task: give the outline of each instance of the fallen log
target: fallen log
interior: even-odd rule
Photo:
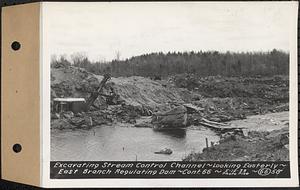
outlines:
[[[206,109],[202,108],[201,108],[190,103],[186,104],[183,104],[183,107],[184,105],[187,109],[188,113],[200,112]]]
[[[202,121],[208,123],[212,124],[213,125],[217,125],[226,126],[230,126],[228,124],[222,123],[217,122],[208,120],[204,118],[202,118]]]
[[[218,130],[221,130],[222,128],[222,127],[215,125],[204,122],[200,122],[198,123],[204,126]]]
[[[236,127],[232,127],[232,126],[228,124],[220,123],[208,120],[204,118],[202,118],[201,121],[198,122],[199,124],[213,129],[219,131],[226,130],[239,129],[241,128]]]

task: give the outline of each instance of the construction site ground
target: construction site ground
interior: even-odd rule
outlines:
[[[260,76],[252,77],[223,77],[219,76],[205,77],[184,74],[174,76],[160,80],[153,80],[149,78],[136,76],[113,78],[107,83],[103,91],[104,94],[116,94],[117,99],[112,103],[107,101],[105,97],[99,96],[91,110],[79,113],[65,112],[59,114],[52,112],[51,130],[66,130],[89,129],[95,126],[108,125],[114,125],[132,127],[141,127],[154,128],[153,117],[159,113],[163,113],[183,105],[189,105],[193,112],[188,112],[186,127],[197,129],[204,122],[208,122],[205,126],[214,129],[220,136],[221,140],[212,144],[201,152],[192,153],[183,159],[191,161],[202,160],[288,160],[288,130],[289,122],[288,118],[289,102],[289,84],[288,77],[282,76],[264,77]],[[58,66],[51,69],[51,99],[59,97],[67,97],[88,98],[89,94],[98,86],[103,77],[88,72],[80,68],[69,66]]]

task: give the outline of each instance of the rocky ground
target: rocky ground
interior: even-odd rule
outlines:
[[[174,113],[173,109],[183,111],[188,114],[178,117],[172,117],[181,121],[185,127],[190,126],[204,125],[208,127],[212,127],[223,135],[229,133],[229,137],[223,138],[218,145],[212,147],[204,150],[202,154],[196,153],[189,155],[185,160],[212,160],[216,159],[239,160],[256,160],[273,159],[286,160],[286,142],[282,146],[275,143],[276,140],[287,142],[281,138],[282,134],[287,135],[284,131],[278,133],[280,137],[272,136],[273,132],[265,132],[253,128],[254,132],[250,132],[248,136],[243,133],[236,133],[243,124],[238,122],[252,115],[259,115],[278,112],[288,111],[289,92],[288,89],[288,78],[285,76],[263,77],[223,77],[219,76],[213,77],[199,77],[192,75],[176,75],[167,79],[159,80],[154,80],[147,78],[134,76],[125,78],[112,78],[106,85],[102,94],[114,94],[116,98],[112,101],[103,96],[99,96],[94,105],[89,111],[78,113],[66,112],[58,114],[52,111],[51,128],[63,130],[66,129],[87,128],[102,125],[124,124],[137,127],[148,127],[155,128],[157,121],[170,121],[170,119],[163,118],[165,113]],[[103,77],[88,72],[83,69],[70,66],[58,65],[51,68],[51,99],[58,97],[88,98],[91,92],[93,92],[98,86]],[[231,122],[233,122],[238,121],[235,126],[228,127],[224,130],[219,129]],[[273,152],[264,157],[263,152]],[[255,154],[260,155],[260,157],[256,159]]]
[[[204,148],[202,153],[192,153],[187,156],[183,161],[201,161],[205,160],[216,161],[289,161],[289,133],[288,126],[279,130],[267,131],[250,131],[246,134],[241,130],[237,129],[229,132],[227,132],[221,135],[221,140],[216,144],[207,148]]]
[[[184,88],[189,90],[202,96],[202,99],[192,100],[192,103],[201,107],[206,108],[203,113],[210,119],[220,121],[243,119],[249,115],[265,114],[265,113],[286,111],[290,108],[288,107],[289,95],[289,80],[287,76],[261,77],[262,76],[252,77],[224,77],[218,76],[204,77],[200,77],[193,75],[184,74],[170,77],[169,82],[173,83],[177,87]]]

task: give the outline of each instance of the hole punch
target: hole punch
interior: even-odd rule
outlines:
[[[11,44],[11,48],[15,51],[19,50],[21,48],[21,44],[19,42],[15,41]]]
[[[14,144],[13,146],[13,150],[16,154],[17,153],[21,152],[22,148],[23,147],[19,144]]]

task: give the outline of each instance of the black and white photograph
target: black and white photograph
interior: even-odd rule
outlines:
[[[50,155],[51,161],[179,161],[187,162],[210,161],[290,161],[290,129],[289,114],[290,98],[289,94],[290,72],[291,23],[290,4],[270,3],[185,3],[181,2],[131,3],[110,3],[78,4],[70,6],[59,6],[49,3],[44,11],[47,43],[47,51],[51,56],[51,135],[50,139],[51,147]],[[47,12],[56,16],[47,17]]]
[[[298,120],[298,1],[133,1],[66,1],[2,2],[1,27],[1,83],[2,87],[1,110],[1,175],[3,180],[46,188],[232,188],[299,187]]]

